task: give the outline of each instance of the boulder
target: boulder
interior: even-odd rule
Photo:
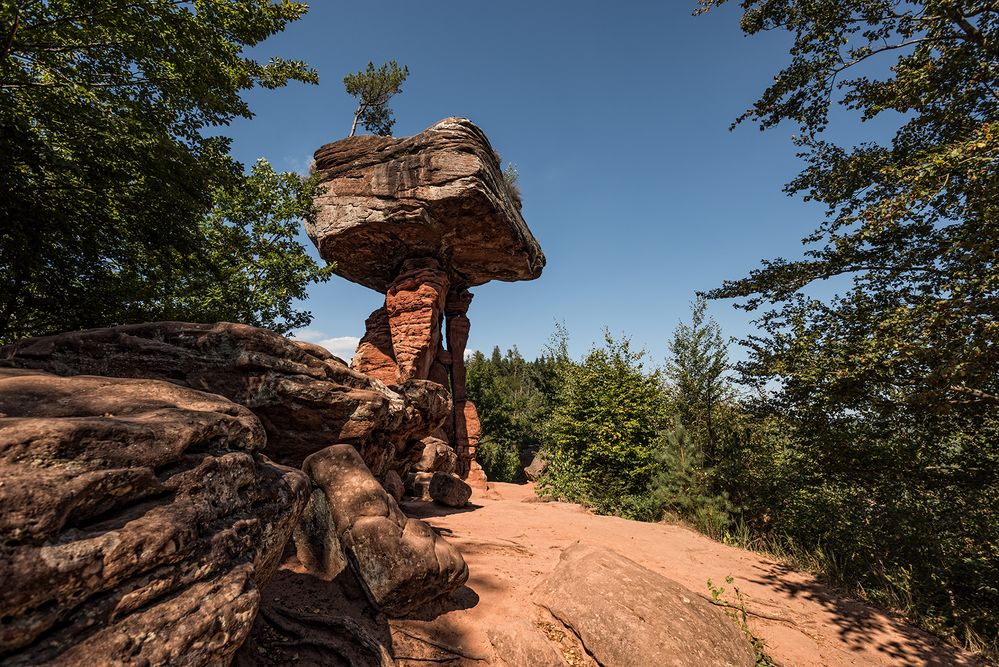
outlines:
[[[542,453],[538,452],[533,457],[529,464],[524,469],[524,474],[527,480],[533,482],[537,482],[546,470],[547,470],[548,464]]]
[[[321,191],[316,200],[318,210],[314,220],[306,222],[306,229],[324,259],[336,263],[337,274],[385,294],[400,272],[403,261],[413,258],[436,258],[455,284],[466,288],[494,280],[510,281],[535,279],[540,275],[545,263],[544,255],[520,214],[519,202],[501,174],[499,158],[480,129],[465,118],[446,118],[416,136],[397,138],[374,136],[353,137],[325,145],[314,153]]]
[[[2,365],[41,369],[61,375],[87,374],[131,378],[154,378],[221,395],[252,410],[261,419],[268,436],[266,453],[278,462],[297,467],[310,454],[334,443],[347,443],[356,447],[377,475],[410,459],[409,443],[433,432],[450,414],[450,399],[447,390],[426,380],[412,380],[394,390],[379,381],[348,368],[344,362],[317,345],[294,341],[267,330],[233,323],[200,324],[161,322],[73,332],[25,340],[0,348]]]
[[[586,650],[599,664],[620,667],[645,667],[652,665],[667,667],[754,667],[754,652],[742,632],[725,614],[683,586],[636,563],[606,548],[577,543],[564,550],[554,571],[543,579],[533,593],[533,599],[580,639]]]
[[[421,458],[414,464],[414,469],[419,472],[427,472],[431,473],[439,471],[448,472],[454,472],[457,460],[457,456],[452,448],[444,441],[438,438],[430,436],[422,439],[423,451]]]
[[[397,502],[401,501],[405,491],[404,484],[397,472],[393,470],[389,470],[382,480],[382,486],[391,497]]]
[[[471,495],[471,487],[455,475],[440,471],[434,473],[429,484],[428,492],[432,500],[439,504],[451,507],[460,508],[466,505]]]
[[[429,490],[430,483],[433,477],[433,473],[427,472],[417,472],[407,475],[406,482],[406,491],[411,497],[428,502],[432,500]]]
[[[313,482],[312,496],[295,538],[299,559],[305,566],[330,578],[337,576],[345,563],[351,568],[371,601],[378,609],[391,616],[405,615],[454,590],[466,582],[468,571],[461,554],[422,521],[407,518],[366,467],[356,450],[347,445],[334,445],[312,455],[305,462],[303,468]]]
[[[38,371],[0,368],[0,599],[0,660],[4,665],[65,664],[225,664],[248,634],[262,589],[272,575],[308,496],[308,480],[301,472],[273,464],[258,453],[267,444],[264,428],[251,411],[222,397],[159,381],[82,376],[62,377]]]
[[[523,618],[510,618],[505,623],[492,625],[486,629],[489,640],[502,664],[511,667],[565,667],[569,664],[551,642],[542,635],[536,627]]]

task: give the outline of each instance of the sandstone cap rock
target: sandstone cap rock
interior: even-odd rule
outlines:
[[[519,203],[500,171],[499,159],[483,132],[468,119],[451,117],[416,135],[403,138],[371,136],[353,137],[325,145],[316,151],[315,160],[321,183],[315,219],[305,226],[323,258],[337,264],[336,272],[344,278],[384,293],[407,259],[434,258],[448,271],[453,285],[469,287],[495,280],[507,281],[530,280],[540,276],[546,259],[520,212]]]

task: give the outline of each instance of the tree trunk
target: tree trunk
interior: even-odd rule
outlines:
[[[347,138],[355,136],[356,127],[362,111],[362,107],[360,105],[355,112],[350,132]]]

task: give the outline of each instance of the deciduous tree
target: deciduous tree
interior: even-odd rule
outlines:
[[[243,190],[244,169],[229,157],[229,143],[215,128],[252,114],[240,93],[253,87],[277,88],[290,80],[316,83],[317,74],[302,62],[277,59],[259,63],[245,51],[304,15],[308,6],[292,1],[228,0],[189,3],[166,0],[62,0],[58,2],[0,2],[0,227],[0,341],[60,330],[171,316],[184,317],[211,312],[188,288],[225,269],[213,261],[220,255],[206,234],[214,193]]]

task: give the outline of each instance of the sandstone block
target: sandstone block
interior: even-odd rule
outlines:
[[[398,459],[409,460],[408,442],[432,433],[450,413],[450,400],[445,390],[434,383],[415,381],[406,384],[399,394],[379,381],[348,368],[343,362],[319,346],[293,341],[268,330],[231,323],[201,324],[162,322],[74,332],[25,340],[0,348],[0,358],[5,365],[46,370],[61,375],[87,374],[131,378],[152,378],[221,395],[254,411],[267,431],[267,455],[281,463],[298,467],[308,455],[336,442],[356,446],[371,468],[381,475]]]
[[[0,599],[0,662],[6,665],[65,663],[224,664],[245,638],[257,608],[260,589],[271,577],[307,497],[309,483],[301,472],[273,464],[258,454],[266,442],[265,429],[250,411],[221,397],[159,381],[80,376],[66,377],[7,368],[0,370]]]
[[[434,502],[451,507],[460,508],[466,505],[471,495],[471,487],[456,476],[446,472],[438,471],[433,474],[428,488],[429,494]]]
[[[454,472],[457,460],[457,456],[452,448],[444,441],[435,437],[426,437],[421,440],[423,447],[422,457],[414,465],[415,471],[432,473],[442,471],[447,473]]]
[[[564,551],[555,570],[540,583],[533,593],[533,599],[580,638],[587,651],[599,664],[623,667],[645,667],[652,665],[667,667],[753,667],[755,656],[747,640],[731,619],[683,586],[605,548],[576,543]]]
[[[523,219],[518,202],[502,176],[498,157],[481,130],[465,118],[447,118],[416,136],[401,138],[370,136],[348,138],[322,147],[315,152],[316,168],[320,176],[322,193],[316,200],[318,215],[305,226],[323,258],[337,263],[337,274],[385,294],[406,259],[424,257],[438,259],[457,283],[467,287],[495,280],[512,281],[538,278],[545,263],[544,255]]]
[[[395,502],[371,474],[355,449],[346,445],[335,445],[310,456],[302,467],[313,483],[313,491],[306,517],[295,535],[299,558],[310,569],[326,568],[339,562],[335,552],[340,550],[373,604],[389,616],[404,615],[458,588],[467,580],[468,570],[460,553],[422,521],[406,518]],[[323,574],[334,577],[336,572],[327,571]]]

